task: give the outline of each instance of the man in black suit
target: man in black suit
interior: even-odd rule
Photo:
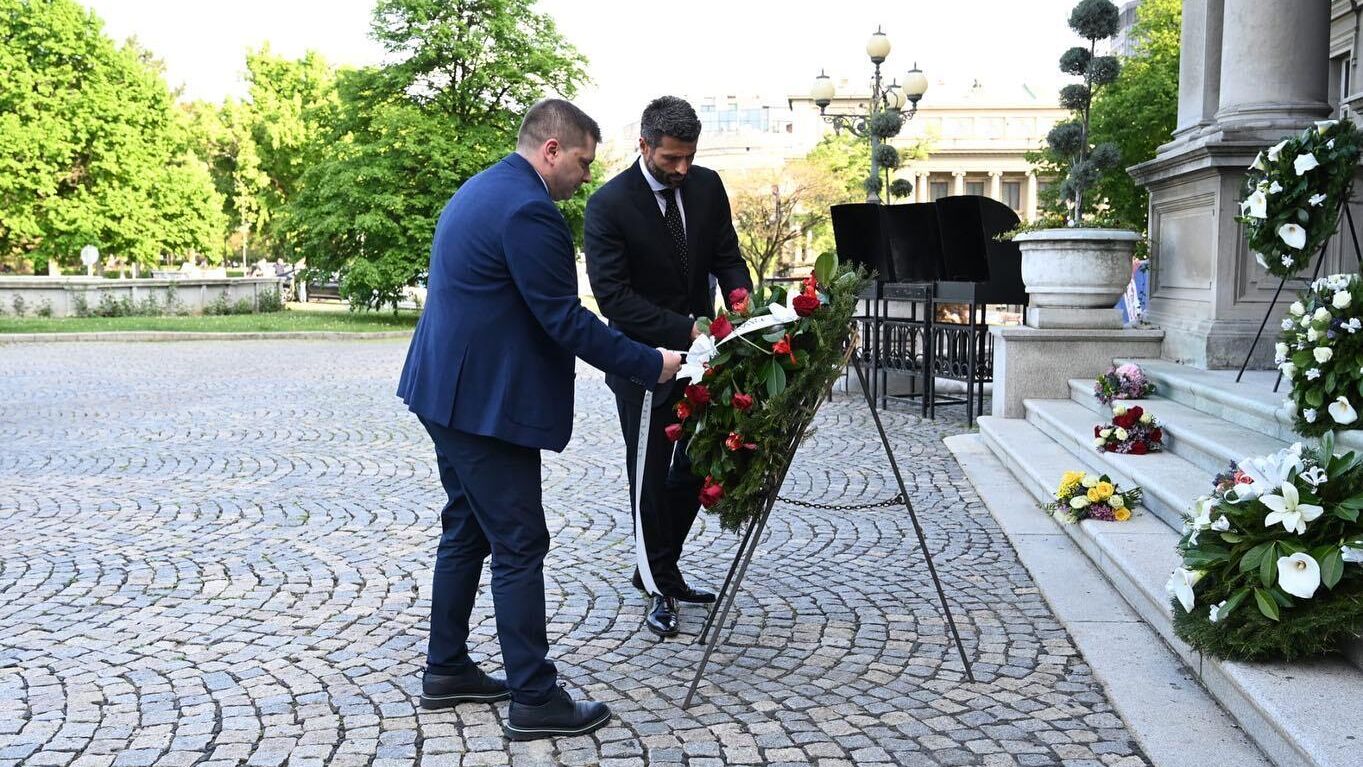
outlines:
[[[691,106],[680,98],[665,96],[652,101],[642,113],[638,161],[606,183],[588,201],[584,222],[587,271],[596,301],[611,325],[637,341],[666,349],[685,350],[698,335],[697,317],[714,317],[714,299],[709,277],[714,274],[727,297],[735,288],[752,289],[751,279],[740,252],[725,188],[716,172],[693,165],[701,124]],[[679,569],[679,557],[699,508],[700,479],[692,474],[685,441],[675,443],[666,438],[665,427],[678,421],[674,408],[685,389],[674,382],[655,389],[639,514],[650,569],[660,594],[650,594],[645,623],[654,633],[666,637],[678,634],[677,602],[714,603],[714,593],[690,587]],[[615,394],[624,439],[632,499],[637,497],[635,466],[644,388],[612,374],[605,380]],[[646,591],[637,568],[632,579],[636,589]]]

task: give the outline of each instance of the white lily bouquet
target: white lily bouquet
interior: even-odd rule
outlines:
[[[1351,120],[1330,120],[1319,122],[1259,153],[1249,170],[1246,180],[1246,195],[1237,218],[1244,226],[1248,244],[1261,266],[1276,276],[1289,277],[1307,267],[1312,256],[1335,230],[1339,220],[1341,202],[1348,197],[1360,152],[1360,133]]]
[[[1187,515],[1179,548],[1183,562],[1165,585],[1173,604],[1175,633],[1194,647],[1218,657],[1239,660],[1295,659],[1334,651],[1345,637],[1358,636],[1363,627],[1363,527],[1358,518],[1363,505],[1363,457],[1351,452],[1333,455],[1334,435],[1328,432],[1316,447],[1307,449],[1300,442],[1275,454],[1245,459],[1217,479],[1215,492],[1196,500]]]
[[[1295,420],[1295,432],[1307,436],[1319,436],[1327,431],[1360,428],[1357,409],[1352,402],[1363,402],[1363,331],[1363,281],[1357,275],[1337,274],[1316,280],[1289,308],[1288,317],[1284,318],[1275,358],[1281,372],[1292,386],[1287,404]]]

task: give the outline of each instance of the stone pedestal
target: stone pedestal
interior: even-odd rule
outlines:
[[[1129,169],[1133,177],[1149,190],[1151,259],[1148,321],[1165,331],[1163,358],[1204,368],[1239,367],[1280,282],[1258,265],[1245,243],[1237,216],[1245,171],[1258,152],[1287,134],[1329,115],[1327,52],[1330,5],[1324,2],[1288,3],[1277,0],[1185,0],[1181,57],[1179,115],[1174,140],[1160,148],[1157,158]],[[1271,367],[1273,318],[1252,362]],[[1331,246],[1323,274],[1337,268],[1337,246]]]
[[[1165,334],[1161,330],[1041,329],[1023,326],[996,326],[989,329],[994,338],[994,389],[992,399],[992,415],[1010,418],[1025,417],[1023,402],[1027,399],[1065,399],[1069,397],[1068,380],[1072,378],[1094,378],[1106,371],[1115,358],[1153,358],[1159,355]]]

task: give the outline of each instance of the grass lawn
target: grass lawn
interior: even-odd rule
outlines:
[[[415,327],[419,313],[406,310],[395,315],[390,311],[376,312],[287,310],[278,313],[216,316],[85,318],[56,318],[16,317],[11,314],[0,316],[0,333],[38,333],[140,331],[220,332],[322,331],[353,332],[410,330]]]

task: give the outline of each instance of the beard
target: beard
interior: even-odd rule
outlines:
[[[669,173],[656,164],[646,155],[643,157],[645,166],[654,178],[672,188],[678,188],[685,180],[687,174],[675,173]]]

